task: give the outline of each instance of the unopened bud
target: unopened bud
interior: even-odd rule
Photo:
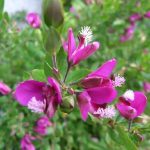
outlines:
[[[44,0],[43,3],[43,17],[45,22],[48,27],[52,26],[57,27],[58,27],[62,24],[64,20],[63,11],[63,6],[61,0]]]
[[[64,98],[63,97],[63,101],[61,105],[60,106],[61,110],[66,113],[69,113],[73,110],[74,106],[74,98],[72,96],[68,96]]]

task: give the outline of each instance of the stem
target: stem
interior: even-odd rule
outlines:
[[[71,68],[69,63],[67,69],[63,82],[65,83],[67,77],[70,69]]]
[[[132,125],[132,121],[134,120],[129,120],[128,125],[128,131],[129,133]]]
[[[57,69],[56,56],[57,55],[53,55],[52,57],[53,67]]]
[[[76,85],[80,82],[79,81],[75,81],[77,82],[73,82],[68,85],[72,86]]]

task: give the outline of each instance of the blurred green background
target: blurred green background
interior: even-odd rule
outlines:
[[[119,73],[126,78],[126,83],[119,91],[120,94],[124,93],[126,89],[140,90],[143,91],[143,82],[150,82],[150,19],[144,19],[136,23],[136,28],[134,36],[132,40],[120,43],[119,39],[125,28],[129,26],[128,17],[134,13],[138,12],[142,15],[150,10],[150,0],[98,0],[92,4],[88,5],[82,0],[63,0],[64,10],[64,18],[65,20],[61,30],[62,37],[66,40],[68,27],[72,27],[76,36],[79,33],[81,26],[90,26],[93,32],[93,40],[99,41],[101,44],[101,48],[91,57],[79,65],[92,70],[95,69],[108,59],[116,58],[118,62],[117,67],[114,73]],[[72,113],[66,114],[59,111],[57,115],[52,119],[55,125],[54,127],[49,128],[48,135],[42,140],[38,140],[34,142],[37,149],[42,150],[105,150],[109,149],[116,150],[132,150],[130,145],[135,145],[137,149],[146,150],[150,150],[150,117],[150,105],[149,102],[142,122],[133,124],[133,128],[145,138],[142,142],[140,136],[133,133],[126,137],[126,133],[119,127],[112,127],[107,121],[103,120],[99,122],[94,121],[89,118],[87,122],[82,122],[78,108],[74,109]],[[14,90],[17,84],[17,83],[25,79],[25,77],[31,70],[43,68],[45,56],[45,52],[42,39],[42,32],[40,29],[34,30],[27,25],[24,29],[19,29],[17,25],[17,21],[25,21],[25,13],[23,12],[18,13],[10,18],[7,13],[0,14],[0,79],[7,84]],[[5,150],[20,150],[20,140],[27,131],[34,135],[32,128],[38,116],[27,109],[22,107],[10,96],[3,97],[0,97],[0,149]],[[126,129],[127,124],[125,120],[120,117],[118,123]],[[70,12],[70,7],[74,6],[74,12]],[[149,100],[150,94],[147,93],[148,99]]]

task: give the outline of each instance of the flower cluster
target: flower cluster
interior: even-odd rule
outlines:
[[[117,98],[118,94],[116,87],[121,87],[125,82],[125,78],[119,75],[112,77],[112,72],[115,68],[117,64],[117,59],[112,59],[107,61],[94,71],[90,73],[84,78],[77,82],[77,86],[81,89],[79,93],[77,90],[71,88],[66,85],[65,81],[67,77],[69,70],[80,62],[86,59],[96,51],[98,50],[100,46],[99,42],[92,42],[92,32],[90,27],[83,27],[79,33],[78,40],[79,38],[79,43],[76,47],[76,41],[73,32],[71,28],[69,28],[68,33],[68,37],[67,41],[63,43],[64,49],[68,55],[67,60],[68,64],[68,68],[65,76],[64,81],[60,82],[57,78],[52,77],[48,77],[47,82],[41,82],[34,80],[27,80],[19,84],[16,88],[14,95],[15,98],[21,105],[26,106],[34,113],[41,113],[45,114],[48,118],[52,118],[54,116],[58,106],[62,105],[63,101],[63,94],[64,90],[67,90],[68,94],[72,94],[76,95],[77,100],[81,115],[84,122],[87,118],[89,113],[95,117],[102,118],[112,118],[115,114],[114,108],[108,106]],[[132,119],[140,115],[144,111],[146,104],[146,98],[143,93],[139,92],[134,92],[131,90],[126,91],[119,99],[118,105],[116,105],[121,115],[128,119]],[[138,21],[140,17],[137,14],[129,18],[131,22]],[[36,126],[35,130],[43,134],[45,133],[44,126],[42,129]],[[64,89],[63,87],[67,87]]]
[[[36,122],[36,124],[34,128],[34,131],[41,135],[46,135],[47,133],[47,128],[51,126],[52,126],[52,122],[50,122],[47,116],[43,116],[39,118]]]
[[[133,38],[136,27],[136,23],[139,21],[140,21],[145,18],[148,19],[150,19],[150,11],[146,12],[144,15],[138,14],[140,13],[135,13],[131,15],[128,19],[130,26],[125,29],[123,34],[120,38],[120,42],[125,42],[132,39]]]
[[[30,135],[32,134],[26,133],[21,140],[21,144],[20,142],[21,148],[23,150],[35,150],[35,147],[32,141],[35,141],[39,139],[39,136],[41,140],[43,137],[43,136],[47,135],[47,131],[48,127],[52,126],[52,122],[50,122],[48,117],[47,116],[43,116],[39,118],[36,122],[34,128],[33,126],[33,131],[39,135],[35,136]]]
[[[105,118],[108,119],[112,119],[116,114],[116,109],[120,112],[121,116],[129,120],[133,120],[134,119],[143,113],[147,103],[147,99],[143,93],[138,91],[127,90],[123,95],[119,97],[118,103],[114,106],[114,101],[118,96],[117,87],[121,87],[125,82],[125,78],[119,75],[113,75],[113,72],[117,64],[117,60],[113,58],[113,59],[107,61],[95,70],[88,74],[83,78],[74,83],[76,86],[70,83],[66,83],[66,79],[70,70],[74,68],[78,64],[82,61],[86,59],[90,56],[100,48],[100,42],[92,42],[92,38],[93,34],[90,27],[83,27],[79,33],[78,38],[79,41],[77,45],[72,28],[69,28],[68,33],[68,38],[63,44],[64,49],[67,54],[67,62],[68,66],[66,69],[66,73],[62,81],[61,76],[59,79],[58,73],[62,73],[58,70],[53,72],[54,76],[47,78],[47,82],[43,82],[37,81],[33,79],[27,80],[18,84],[14,93],[14,97],[22,106],[26,106],[31,112],[39,114],[44,114],[44,117],[40,118],[36,123],[36,126],[34,127],[34,131],[41,135],[47,135],[47,128],[53,124],[48,120],[54,116],[58,108],[63,106],[68,107],[71,109],[75,106],[73,104],[69,105],[66,103],[72,103],[72,98],[76,97],[77,105],[80,111],[82,119],[85,121],[87,120],[89,114],[99,119]],[[27,134],[23,138],[21,143],[22,147],[29,147],[34,150],[34,148],[31,142],[33,138]],[[136,19],[131,17],[131,21],[139,20],[138,16]],[[67,99],[67,102],[64,100]]]

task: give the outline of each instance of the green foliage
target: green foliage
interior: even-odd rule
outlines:
[[[44,70],[40,69],[34,69],[33,71],[32,69],[31,75],[34,80],[41,81],[46,81],[46,76],[45,78]]]
[[[49,28],[45,27],[44,22],[41,29],[34,30],[28,27],[28,26],[23,29],[18,29],[16,22],[5,13],[2,14],[4,0],[0,0],[0,79],[9,85],[14,91],[16,84],[23,80],[34,79],[40,81],[45,81],[48,76],[55,77],[53,72],[58,70],[58,76],[60,76],[63,82],[67,67],[67,54],[61,46],[61,41],[66,40],[68,27],[72,27],[77,36],[81,26],[91,26],[93,33],[93,41],[100,41],[102,47],[96,53],[78,66],[70,69],[66,82],[71,83],[76,82],[80,80],[93,70],[99,66],[105,61],[109,59],[116,58],[118,62],[117,67],[114,73],[118,72],[126,78],[126,83],[122,88],[118,90],[120,96],[127,89],[139,90],[143,91],[143,81],[150,82],[150,44],[149,40],[150,36],[150,19],[144,19],[137,23],[135,33],[133,39],[124,43],[119,43],[119,38],[124,31],[125,28],[129,26],[128,17],[132,14],[136,12],[143,14],[150,9],[149,0],[143,0],[139,1],[135,0],[104,0],[99,3],[90,5],[86,5],[80,0],[69,1],[67,0],[63,0],[64,7],[63,11],[60,3],[59,7],[61,8],[57,14],[54,13],[55,7],[52,8],[53,13],[51,13],[51,7],[44,3],[45,10],[43,18]],[[82,121],[78,108],[71,109],[71,114],[68,108],[76,107],[77,103],[74,97],[66,97],[66,93],[63,94],[67,100],[61,105],[52,121],[54,125],[48,129],[48,134],[43,138],[33,142],[37,149],[42,149],[46,150],[50,149],[61,150],[105,150],[109,149],[116,150],[134,150],[138,149],[145,150],[150,148],[150,126],[149,124],[150,106],[149,102],[144,116],[142,116],[141,122],[134,122],[130,133],[127,132],[127,121],[119,116],[117,116],[115,121],[104,119],[96,120],[91,117],[85,122]],[[11,96],[4,96],[0,98],[0,149],[10,150],[11,149],[20,150],[20,140],[26,132],[29,132],[35,136],[33,129],[35,122],[39,115],[33,113],[25,107],[21,107]],[[75,13],[69,13],[69,7],[74,5]],[[57,63],[55,67],[52,57],[55,52]],[[144,136],[144,141],[140,140],[139,136]],[[147,95],[149,100],[150,96],[148,93]],[[53,25],[54,27],[49,27]],[[65,10],[64,14],[62,13]]]
[[[2,14],[4,6],[4,0],[1,0],[0,3],[0,14]]]
[[[66,53],[63,48],[62,46],[57,55],[57,62],[58,68],[60,72],[63,76],[64,79],[65,72],[66,74],[67,62],[67,57]]]
[[[67,82],[72,82],[76,81],[76,82],[80,80],[89,74],[91,72],[87,69],[79,69],[72,71],[69,75],[67,79]]]

